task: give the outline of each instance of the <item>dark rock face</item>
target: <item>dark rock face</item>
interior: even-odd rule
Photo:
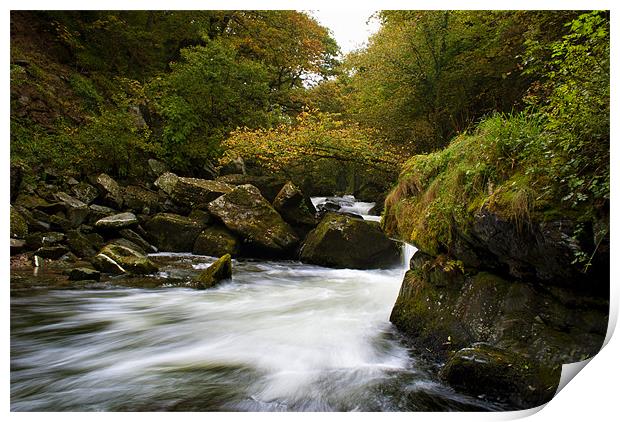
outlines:
[[[208,208],[209,212],[223,221],[227,228],[242,238],[245,248],[249,254],[276,256],[285,256],[290,253],[299,241],[294,231],[273,208],[269,202],[262,196],[257,188],[251,185],[242,185],[236,187],[232,192],[228,193],[209,203]]]
[[[118,213],[114,209],[104,206],[93,204],[89,206],[90,211],[90,215],[88,220],[89,224],[93,224],[99,220],[103,218],[111,216]]]
[[[507,402],[519,408],[527,408],[536,407],[549,401],[553,398],[560,380],[561,366],[557,365],[551,368],[539,366],[523,356],[503,349],[496,348],[484,343],[480,343],[460,350],[445,364],[440,373],[440,377],[447,382],[457,390],[477,395],[483,395],[488,398]]]
[[[219,177],[215,180],[231,185],[238,186],[248,184],[250,184],[257,187],[263,197],[267,199],[270,203],[273,202],[277,195],[288,181],[282,177],[274,176],[258,176],[243,174],[231,174]]]
[[[26,246],[26,241],[24,240],[11,238],[10,241],[10,254],[11,256],[19,254],[24,251],[24,250]]]
[[[502,350],[501,354],[492,354],[500,360],[494,361],[488,357],[479,359],[492,364],[469,365],[465,361],[479,352],[465,351],[455,356],[455,368],[446,372],[445,379],[464,390],[470,388],[475,395],[480,387],[473,386],[475,377],[486,380],[487,387],[496,395],[519,407],[534,405],[547,398],[541,386],[531,383],[529,373],[514,374],[506,369],[511,376],[497,376],[508,365],[516,366],[525,360],[528,367],[548,373],[556,371],[559,365],[578,361],[596,354],[602,345],[607,327],[607,301],[598,297],[576,296],[570,290],[506,279],[487,272],[464,273],[453,261],[444,256],[434,257],[417,251],[412,260],[412,269],[407,272],[390,318],[391,322],[422,350],[430,350],[436,359],[446,359],[461,349],[471,347],[475,343],[484,342]],[[479,394],[492,394],[487,390]]]
[[[35,251],[35,255],[39,256],[43,258],[54,259],[58,259],[70,251],[64,246],[60,245],[61,246],[43,246]]]
[[[331,267],[364,269],[373,268],[388,268],[397,265],[400,261],[400,248],[398,244],[388,238],[382,231],[378,222],[368,221],[352,218],[345,215],[330,213],[324,217],[315,230],[309,233],[301,249],[300,259],[304,262]]]
[[[121,209],[123,205],[123,189],[115,180],[103,172],[94,181],[94,183],[101,192],[101,199],[104,205],[112,207],[117,209]]]
[[[14,203],[17,197],[21,183],[22,179],[22,169],[19,165],[11,164],[10,167],[10,203]]]
[[[69,280],[74,281],[88,280],[99,281],[102,274],[98,271],[90,268],[81,267],[77,267],[79,268],[74,268],[68,271],[67,275]]]
[[[226,254],[212,264],[197,277],[192,281],[192,287],[201,290],[213,287],[223,280],[230,279],[232,278],[232,264],[230,255]]]
[[[159,197],[156,193],[139,186],[131,185],[126,187],[123,192],[123,198],[125,207],[135,212],[140,213],[149,214],[158,211]]]
[[[195,240],[205,227],[202,223],[189,218],[174,214],[165,213],[161,213],[156,215],[147,222],[145,228],[151,240],[160,251],[181,252],[192,252]]]
[[[292,182],[288,182],[280,191],[273,202],[273,206],[280,214],[284,220],[292,226],[300,237],[304,237],[309,231],[317,225],[317,221],[315,218],[316,211],[310,199],[303,194],[300,189],[295,186]]]
[[[72,230],[67,232],[67,243],[71,251],[78,256],[86,258],[90,258],[96,255],[99,250],[103,247],[104,240],[98,233],[91,233],[85,234],[78,230]]]
[[[210,202],[222,195],[231,191],[233,188],[225,183],[211,180],[191,178],[179,177],[171,173],[165,173],[158,178],[154,184],[165,192],[178,204],[191,208]]]
[[[10,236],[15,238],[19,238],[24,239],[28,234],[28,225],[26,220],[23,215],[19,212],[11,205],[10,212]]]
[[[214,226],[207,228],[199,235],[194,244],[193,253],[198,255],[217,256],[228,254],[232,256],[238,256],[240,249],[240,243],[236,236],[224,227]]]
[[[130,229],[123,229],[119,230],[119,234],[125,239],[131,242],[139,247],[143,250],[148,253],[157,252],[157,248],[145,240],[141,235]]]
[[[72,186],[71,189],[75,197],[86,204],[90,205],[99,195],[99,191],[95,187],[88,183],[84,182],[80,182],[77,184]]]

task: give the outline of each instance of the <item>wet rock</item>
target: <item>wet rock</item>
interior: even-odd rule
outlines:
[[[378,222],[368,221],[352,218],[348,216],[334,213],[327,214],[316,228],[308,234],[301,250],[300,258],[304,262],[331,267],[364,269],[375,268],[388,268],[397,265],[400,261],[400,248],[398,244],[388,238],[382,231]]]
[[[248,184],[257,187],[263,197],[267,199],[270,203],[274,201],[277,195],[288,181],[288,180],[279,176],[258,176],[243,174],[230,174],[232,175],[219,176],[216,180],[230,185],[237,186]]]
[[[102,253],[98,253],[91,261],[92,265],[97,269],[102,272],[116,275],[120,275],[127,274],[127,271],[121,267],[118,263],[108,256]]]
[[[95,223],[95,227],[99,229],[106,230],[119,230],[124,228],[128,228],[134,226],[138,224],[138,219],[134,214],[129,212],[117,214],[111,216],[102,218]]]
[[[70,222],[73,227],[77,227],[85,221],[90,211],[87,205],[83,202],[63,192],[56,193],[56,197],[65,207],[65,214],[67,218]]]
[[[157,248],[148,242],[141,236],[133,230],[129,229],[123,229],[118,232],[123,238],[135,244],[143,250],[149,253],[157,252]]]
[[[99,195],[99,191],[95,187],[88,183],[84,182],[81,182],[71,187],[71,190],[76,198],[88,205],[90,205]]]
[[[220,281],[232,278],[232,264],[230,255],[227,254],[221,257],[198,275],[191,284],[193,288],[201,290],[213,287],[219,283]]]
[[[96,177],[94,183],[101,192],[101,200],[103,204],[117,209],[121,209],[123,205],[123,189],[113,178],[106,174],[103,173]]]
[[[130,247],[115,242],[105,245],[96,257],[107,257],[120,267],[125,271],[135,274],[149,274],[157,271],[158,270],[157,266],[142,253]],[[99,260],[96,265],[100,265]]]
[[[69,280],[74,281],[88,280],[99,281],[102,274],[98,271],[90,268],[82,267],[77,267],[79,268],[74,268],[68,271],[67,275]]]
[[[58,246],[45,246],[41,247],[35,251],[35,255],[44,258],[51,259],[55,259],[53,260],[59,259],[64,255],[70,251],[64,246],[60,245]]]
[[[156,215],[147,222],[145,228],[151,240],[160,251],[183,252],[191,252],[193,248],[195,240],[204,228],[202,223],[189,218],[174,214],[166,213],[161,213]]]
[[[521,355],[485,344],[476,344],[470,347],[459,350],[446,364],[440,372],[440,377],[447,382],[458,391],[478,396],[482,395],[488,399],[508,402],[517,407],[522,409],[540,406],[553,398],[559,383],[562,366],[544,367]]]
[[[131,185],[126,187],[125,186],[123,197],[125,206],[134,211],[140,213],[149,214],[158,210],[159,197],[156,193],[139,186]]]
[[[99,250],[103,247],[104,241],[103,237],[96,233],[91,233],[85,234],[78,230],[71,230],[67,232],[67,243],[71,251],[80,257],[86,258],[90,258],[96,255]]]
[[[303,194],[299,188],[295,186],[292,182],[287,182],[273,201],[273,206],[275,210],[279,212],[283,219],[292,226],[300,237],[303,237],[319,223],[315,218],[316,211],[310,199]]]
[[[197,238],[194,245],[193,253],[197,255],[220,256],[227,254],[234,256],[238,255],[240,248],[240,244],[236,236],[224,227],[213,226],[205,229]]]
[[[211,180],[192,178],[179,177],[171,173],[165,173],[158,178],[155,184],[157,186],[169,195],[177,203],[183,206],[191,208],[208,203],[222,195],[231,191],[233,189],[227,184]]]
[[[236,187],[232,192],[228,193],[209,203],[208,208],[211,214],[221,219],[227,228],[242,238],[246,250],[249,254],[276,256],[284,256],[291,252],[299,241],[294,231],[273,208],[269,202],[262,196],[257,188],[251,185],[242,185]]]
[[[11,206],[10,211],[10,236],[14,238],[25,238],[28,234],[28,225],[26,220],[24,217],[15,207]]]

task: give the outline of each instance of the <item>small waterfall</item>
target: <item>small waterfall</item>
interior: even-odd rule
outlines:
[[[403,258],[402,264],[402,268],[406,271],[410,269],[410,262],[413,256],[418,249],[414,246],[408,243],[404,242],[403,241],[402,260]]]

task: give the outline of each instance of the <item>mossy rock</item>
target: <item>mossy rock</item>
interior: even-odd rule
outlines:
[[[227,228],[242,238],[244,245],[244,251],[251,255],[285,256],[290,255],[299,241],[292,227],[287,223],[281,217],[255,186],[249,185],[242,185],[236,187],[232,192],[228,193],[209,203],[208,208],[209,212],[220,219]]]
[[[231,174],[219,177],[216,180],[230,185],[237,186],[249,184],[255,186],[260,192],[263,197],[267,199],[270,203],[274,201],[276,197],[288,181],[284,178],[280,176],[275,176],[269,175],[263,176],[244,174]]]
[[[94,183],[101,192],[101,197],[100,199],[103,205],[109,206],[116,209],[121,209],[123,205],[123,189],[113,178],[106,174],[103,173],[95,178]]]
[[[175,214],[167,213],[162,213],[154,215],[146,224],[145,228],[150,239],[159,251],[184,252],[190,252],[193,250],[195,241],[204,228],[204,224],[193,219]]]
[[[110,243],[103,247],[97,256],[93,264],[102,271],[106,272],[107,264],[106,266],[100,265],[109,260],[113,261],[125,271],[135,274],[149,274],[157,271],[158,267],[143,254],[126,246],[116,243]]]
[[[328,213],[314,230],[309,233],[301,249],[300,259],[304,262],[330,267],[341,268],[367,269],[374,268],[390,268],[399,264],[401,255],[400,246],[385,235],[381,229],[378,222],[368,221],[334,213]]]
[[[126,208],[138,213],[150,214],[158,211],[159,198],[158,194],[142,187],[133,185],[125,187],[123,191],[123,200]]]
[[[23,215],[19,212],[11,205],[10,212],[10,236],[14,238],[19,238],[24,239],[28,234],[28,225],[26,220]]]
[[[488,399],[507,402],[519,409],[524,409],[539,406],[552,399],[558,387],[561,373],[561,365],[543,366],[522,355],[486,344],[475,344],[471,347],[462,349],[455,353],[440,372],[440,377],[458,391],[478,396],[483,395]]]
[[[101,230],[118,230],[135,226],[138,224],[138,220],[136,216],[132,213],[128,212],[116,214],[101,219],[95,222],[95,227]]]
[[[213,287],[223,280],[230,279],[232,278],[232,263],[230,254],[225,254],[203,271],[192,281],[192,287],[201,290]]]
[[[103,247],[104,241],[103,237],[96,233],[89,233],[85,234],[78,230],[71,230],[66,233],[67,243],[72,252],[81,257],[90,258],[96,255],[99,250]]]
[[[274,209],[279,212],[283,219],[292,226],[300,237],[304,237],[307,233],[315,227],[318,223],[315,217],[316,210],[309,197],[305,196],[301,190],[291,182],[287,182],[282,188],[274,200],[273,205]]]
[[[232,191],[232,187],[225,183],[218,181],[194,178],[179,177],[171,173],[165,173],[156,180],[155,184],[172,198],[177,203],[182,206],[192,208],[202,204],[206,204],[226,193]]]
[[[227,229],[224,227],[215,226],[207,228],[199,235],[194,244],[193,253],[198,255],[219,256],[226,254],[233,256],[237,256],[240,250],[240,243],[237,237]]]

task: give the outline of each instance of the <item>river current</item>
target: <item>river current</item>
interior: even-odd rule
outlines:
[[[42,289],[11,296],[11,410],[16,411],[337,411],[499,410],[494,404],[456,393],[434,376],[435,368],[407,346],[388,320],[414,247],[405,247],[402,267],[386,270],[332,269],[289,261],[234,260],[233,279],[213,289],[198,291],[181,287],[146,289],[111,287],[103,289],[60,290]],[[165,253],[150,255],[162,268],[155,277],[167,279],[196,274],[216,259],[212,257]]]

